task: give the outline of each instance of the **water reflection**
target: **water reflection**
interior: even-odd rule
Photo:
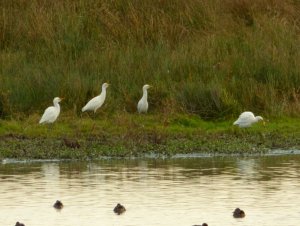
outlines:
[[[103,160],[95,162],[57,162],[35,163],[13,163],[0,165],[1,190],[0,199],[2,206],[0,214],[0,225],[12,225],[19,221],[31,226],[38,225],[56,225],[60,226],[77,225],[120,225],[125,226],[154,225],[158,226],[173,225],[180,226],[198,224],[206,222],[210,225],[274,225],[283,224],[287,226],[297,225],[299,217],[298,204],[300,200],[299,181],[300,169],[300,155],[254,157],[240,158],[220,157],[216,158],[170,159]],[[246,219],[232,219],[232,212],[236,207],[240,207],[246,211]],[[125,214],[117,216],[112,212],[117,203],[122,203],[127,210]],[[54,210],[52,206],[56,200],[61,200],[64,204],[64,208],[58,212]]]

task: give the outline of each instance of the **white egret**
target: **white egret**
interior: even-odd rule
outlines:
[[[264,119],[260,116],[253,116],[255,115],[251,112],[247,111],[242,113],[241,113],[239,117],[233,124],[234,125],[236,125],[240,127],[241,128],[250,127],[252,124],[262,120]]]
[[[56,120],[60,113],[60,107],[59,102],[62,101],[63,98],[55,97],[53,100],[53,105],[55,106],[51,106],[46,109],[39,122],[40,124],[45,123],[52,123]]]
[[[148,107],[148,103],[147,98],[148,94],[147,93],[147,88],[148,90],[151,86],[147,84],[145,86],[144,84],[142,91],[143,89],[143,95],[141,99],[139,101],[137,107],[138,112],[141,113],[147,113]]]
[[[98,108],[100,108],[103,104],[105,100],[106,96],[106,90],[109,85],[108,83],[103,83],[102,87],[102,91],[101,94],[93,98],[82,108],[82,112],[89,111],[94,111],[94,113],[96,112]]]

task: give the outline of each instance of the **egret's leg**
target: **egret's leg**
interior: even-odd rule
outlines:
[[[93,122],[92,129],[91,130],[91,134],[94,130],[96,125],[96,113],[94,112],[92,116]]]
[[[91,132],[92,134],[95,128],[96,123],[94,122],[91,129]]]
[[[53,123],[48,123],[48,132],[53,131],[53,127],[54,127]]]

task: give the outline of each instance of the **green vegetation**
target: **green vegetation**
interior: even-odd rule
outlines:
[[[232,121],[222,121],[218,122],[204,121],[195,115],[173,115],[166,117],[159,115],[142,115],[123,113],[110,116],[102,115],[103,119],[91,119],[87,117],[80,119],[62,115],[58,121],[51,127],[37,124],[40,116],[34,115],[23,121],[9,120],[0,121],[0,158],[30,158],[47,159],[51,158],[66,159],[93,159],[105,156],[125,157],[150,155],[159,156],[171,156],[175,154],[191,153],[224,154],[252,154],[264,153],[272,149],[283,149],[288,150],[300,148],[300,120],[289,118],[267,122],[266,127],[259,123],[250,128],[240,129],[232,126]],[[75,143],[79,147],[71,146]]]
[[[79,1],[67,0],[37,0],[29,1],[12,0],[0,2],[0,60],[1,64],[0,77],[0,114],[2,118],[26,119],[31,113],[41,113],[51,102],[54,96],[62,96],[67,99],[63,104],[63,111],[76,115],[87,100],[100,92],[101,84],[106,81],[112,83],[104,111],[112,113],[125,111],[131,113],[136,111],[136,104],[141,94],[141,86],[147,82],[155,87],[150,92],[150,111],[160,114],[170,114],[176,112],[197,114],[203,119],[229,119],[247,109],[264,116],[295,116],[300,114],[300,2],[296,0],[173,0],[116,1],[100,0]]]
[[[299,148],[300,80],[300,1],[296,0],[145,0],[141,1],[81,0],[34,0],[30,1],[10,0],[0,2],[0,119],[0,157],[37,158],[92,158],[104,155],[118,156],[139,155],[143,151],[168,154],[190,152],[217,152],[234,153],[242,151],[262,151],[272,148]],[[106,102],[93,120],[86,116],[80,117],[80,108],[91,98],[100,92],[101,84],[106,81],[110,83]],[[52,129],[37,124],[39,117],[55,96],[61,96],[66,98],[62,105],[62,113]],[[231,127],[233,119],[246,109],[271,120],[265,128],[258,124],[246,131]],[[146,82],[154,87],[149,90],[149,115],[136,115],[136,105]],[[76,140],[82,146],[78,149],[68,148],[62,141],[63,137]]]

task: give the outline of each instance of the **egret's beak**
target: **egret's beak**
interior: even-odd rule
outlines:
[[[65,99],[64,97],[60,97],[60,99],[61,101]]]

